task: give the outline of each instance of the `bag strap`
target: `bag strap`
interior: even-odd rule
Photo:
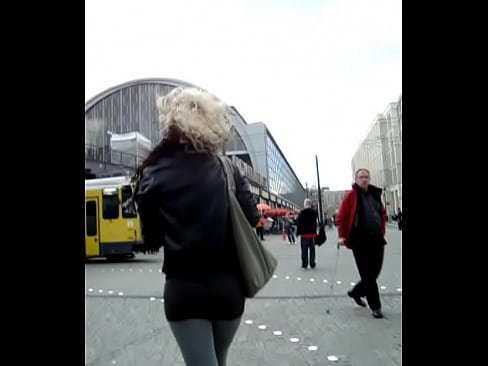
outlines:
[[[218,155],[218,159],[223,169],[226,182],[227,189],[230,195],[231,194],[235,194],[236,190],[235,180],[234,175],[235,172],[231,163],[229,159],[225,157],[219,156]]]

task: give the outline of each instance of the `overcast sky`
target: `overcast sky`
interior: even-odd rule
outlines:
[[[227,104],[235,106],[248,123],[260,121],[266,124],[303,185],[316,184],[315,155],[318,155],[321,185],[336,189],[349,189],[352,181],[351,158],[376,115],[383,112],[389,103],[397,101],[402,91],[402,23],[401,0],[100,0],[85,0],[85,97],[86,101],[106,88],[134,79],[153,77],[178,79],[195,84],[215,94]]]

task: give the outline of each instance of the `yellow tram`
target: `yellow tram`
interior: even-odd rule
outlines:
[[[111,177],[85,180],[85,258],[102,257],[110,258],[119,257],[133,257],[135,252],[145,251],[145,246],[142,239],[137,212],[132,199],[133,187],[128,177]]]

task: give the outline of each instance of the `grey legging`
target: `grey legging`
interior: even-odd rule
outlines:
[[[178,344],[184,359],[187,366],[226,366],[226,359],[228,350],[241,321],[241,317],[231,320],[222,320],[212,321],[204,319],[190,319],[179,321],[170,321],[169,324]]]

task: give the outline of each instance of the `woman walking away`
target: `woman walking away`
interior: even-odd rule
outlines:
[[[230,129],[224,114],[224,104],[212,95],[196,88],[175,88],[166,96],[158,99],[158,108],[163,131],[161,140],[138,169],[135,193],[144,241],[151,250],[164,249],[164,263],[162,269],[166,276],[164,291],[164,306],[165,314],[187,366],[225,366],[228,350],[239,326],[244,309],[245,297],[229,219],[229,205],[227,197],[225,174],[217,155],[228,137]],[[250,224],[255,226],[259,218],[258,211],[246,180],[235,168],[236,196]]]

